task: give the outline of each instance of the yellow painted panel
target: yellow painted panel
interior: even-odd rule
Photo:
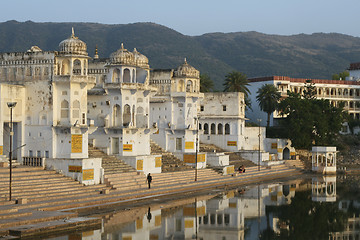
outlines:
[[[193,220],[185,220],[185,228],[193,228],[194,224]]]
[[[278,147],[277,143],[271,143],[271,149],[277,149]]]
[[[277,194],[278,196],[282,196],[284,194],[282,192],[278,192]]]
[[[227,146],[237,146],[237,141],[227,141]]]
[[[229,207],[232,208],[237,208],[237,203],[236,202],[234,203],[229,203]]]
[[[142,219],[138,219],[137,221],[136,219],[136,227],[137,231],[138,229],[142,229],[143,227],[143,220]]]
[[[71,137],[71,152],[74,153],[82,153],[82,135],[80,134],[72,134]]]
[[[269,156],[269,160],[271,161],[272,160],[272,156],[270,154]]]
[[[187,163],[195,163],[195,155],[188,154],[184,154],[183,158],[184,156],[184,162]]]
[[[83,172],[83,178],[84,182],[86,180],[94,180],[94,169],[84,169]]]
[[[271,201],[277,201],[277,195],[271,195]]]
[[[206,154],[198,154],[198,162],[205,162],[206,156]]]
[[[234,191],[230,191],[226,194],[227,198],[233,198],[234,196]]]
[[[162,166],[162,157],[156,157],[155,160],[155,167],[157,168]]]
[[[0,146],[0,155],[3,155],[3,146]]]
[[[156,217],[155,215],[155,226],[160,226],[161,224],[161,219],[162,221],[161,215],[157,215]]]
[[[185,149],[194,149],[194,142],[185,142]]]
[[[82,166],[75,166],[69,165],[68,167],[68,171],[71,172],[77,172],[81,173],[82,171]]]
[[[122,239],[125,240],[132,240],[132,236],[128,236],[124,237],[123,235]]]
[[[82,237],[86,237],[93,236],[94,235],[94,231],[88,231],[86,232],[82,232]]]
[[[69,240],[81,240],[82,238],[82,237],[81,233],[72,233],[74,234],[70,234],[68,237]]]
[[[291,157],[292,156],[295,156],[297,154],[294,152],[290,152]]]
[[[278,148],[277,151],[279,153],[281,153],[283,151],[282,148]]]
[[[197,210],[197,214],[198,216],[202,216],[205,215],[206,211],[206,210],[205,206],[200,206],[202,207],[198,207]]]
[[[234,167],[235,166],[229,166],[231,167],[227,167],[227,173],[229,174],[233,174],[235,172]]]
[[[183,216],[195,216],[195,208],[193,207],[184,207],[183,210]]]
[[[143,170],[143,160],[139,159],[141,160],[137,160],[137,170]]]
[[[132,144],[123,144],[123,151],[132,152]]]
[[[151,234],[150,236],[150,240],[158,240],[159,238],[159,236],[155,234]]]

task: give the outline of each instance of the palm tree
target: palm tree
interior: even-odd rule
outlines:
[[[259,104],[260,109],[265,112],[267,113],[267,127],[269,127],[270,123],[270,117],[273,112],[278,108],[278,104],[281,97],[281,95],[277,88],[273,85],[269,84],[267,84],[262,86],[262,87],[258,89],[256,99]]]
[[[200,92],[210,92],[212,91],[214,87],[214,83],[211,79],[207,74],[201,74],[200,77]]]
[[[247,97],[250,92],[247,86],[249,85],[246,74],[240,72],[234,71],[229,73],[225,76],[224,89],[225,92],[243,92],[245,96],[246,99]]]

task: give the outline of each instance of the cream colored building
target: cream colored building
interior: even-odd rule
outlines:
[[[197,122],[199,103],[203,97],[203,93],[200,93],[200,72],[186,62],[186,58],[184,63],[176,69],[156,69],[151,71],[150,80],[150,85],[157,88],[156,96],[151,97],[150,104],[150,121],[152,125],[157,127],[159,131],[152,135],[151,138],[164,149],[175,154],[180,159],[190,164],[194,163],[196,146]],[[205,166],[205,161],[198,163]]]
[[[349,112],[350,115],[356,119],[360,119],[360,82],[356,81],[360,76],[355,70],[350,72],[350,80],[328,80],[316,79],[294,78],[283,76],[275,76],[256,78],[249,79],[249,89],[251,93],[249,96],[252,103],[252,111],[247,111],[246,115],[252,122],[257,122],[257,119],[262,119],[262,126],[266,125],[267,114],[260,109],[256,100],[257,90],[266,84],[271,84],[277,87],[282,97],[287,97],[287,91],[298,93],[303,93],[305,84],[307,80],[311,80],[311,82],[315,84],[317,98],[328,99],[333,106],[338,106],[339,102],[344,102],[344,109]],[[276,110],[271,116],[270,125],[274,126],[278,125],[278,120],[282,118]]]

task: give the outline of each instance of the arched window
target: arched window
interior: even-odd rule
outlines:
[[[198,128],[200,131],[202,128],[202,127],[201,123],[199,123]]]
[[[211,125],[211,134],[216,134],[216,126],[213,122]]]
[[[68,118],[69,116],[69,106],[68,101],[64,100],[61,103],[61,118]]]
[[[193,92],[193,86],[192,81],[188,80],[187,83],[186,88],[186,92]]]
[[[141,107],[137,107],[136,112],[136,127],[141,128],[145,128],[148,124],[148,119],[144,112],[144,109]]]
[[[225,124],[225,134],[228,135],[230,134],[230,126],[227,122],[227,124]]]
[[[70,64],[69,60],[65,59],[62,63],[62,75],[70,75]]]
[[[120,73],[119,69],[114,69],[113,73],[112,82],[115,83],[119,83],[120,81]]]
[[[73,74],[76,75],[81,75],[81,71],[82,67],[81,66],[81,61],[77,59],[73,61]]]
[[[123,80],[124,83],[130,83],[131,81],[130,74],[130,70],[128,69],[124,69]]]
[[[221,135],[223,134],[223,126],[220,122],[218,125],[218,134]]]
[[[113,118],[112,125],[115,127],[121,126],[121,109],[119,105],[117,104],[113,106],[113,114],[112,112]]]
[[[74,118],[79,118],[80,116],[80,102],[77,100],[76,99],[73,103],[72,116]]]
[[[177,88],[177,92],[183,92],[184,90],[184,81],[183,80],[179,80],[178,83]]]
[[[123,114],[123,126],[129,126],[129,125],[131,121],[131,109],[129,105],[127,103],[124,107]]]
[[[204,126],[204,134],[209,134],[209,128],[207,123],[205,123]]]

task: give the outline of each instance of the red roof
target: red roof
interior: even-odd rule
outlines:
[[[275,81],[286,81],[302,83],[307,83],[305,82],[311,80],[312,83],[327,84],[332,84],[351,85],[360,85],[360,82],[353,81],[339,80],[319,79],[299,78],[293,78],[286,76],[267,76],[269,77],[251,78],[247,80],[250,82],[256,82]]]

